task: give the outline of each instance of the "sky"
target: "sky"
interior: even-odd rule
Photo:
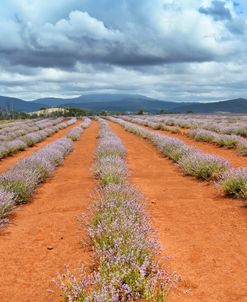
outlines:
[[[96,0],[1,0],[0,17],[0,95],[13,96],[28,100],[49,96],[62,97],[71,97],[89,93],[127,93],[140,94],[159,99],[173,101],[209,102],[247,96],[247,0]]]

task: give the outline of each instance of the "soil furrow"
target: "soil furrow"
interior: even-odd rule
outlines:
[[[63,166],[58,168],[52,177],[36,191],[30,203],[17,209],[11,223],[4,234],[0,236],[0,302],[7,302],[50,302],[61,301],[60,292],[51,281],[56,278],[58,272],[64,272],[64,264],[68,264],[72,268],[78,268],[80,262],[90,264],[90,252],[82,244],[81,240],[86,239],[85,230],[80,228],[77,216],[86,211],[91,204],[89,195],[95,184],[91,170],[98,131],[98,125],[93,121],[91,126],[83,133],[80,140],[74,144],[74,150],[65,160]],[[49,288],[55,291],[50,293]]]
[[[77,121],[76,123],[61,130],[42,141],[36,144],[32,147],[30,147],[23,151],[20,151],[16,153],[11,156],[4,158],[0,161],[0,173],[4,172],[10,168],[19,160],[23,158],[32,154],[50,143],[64,136],[68,131],[81,123],[81,121]]]
[[[190,177],[184,177],[181,171],[173,162],[159,154],[152,145],[143,139],[127,132],[117,124],[110,123],[111,127],[122,140],[128,151],[128,162],[132,181],[147,197],[146,208],[150,215],[162,246],[166,248],[164,253],[172,257],[171,263],[172,269],[177,271],[182,277],[182,281],[178,289],[172,293],[168,300],[170,302],[220,302],[247,301],[247,245],[246,241],[247,225],[247,213],[241,202],[221,197],[212,185],[204,182],[200,182]]]

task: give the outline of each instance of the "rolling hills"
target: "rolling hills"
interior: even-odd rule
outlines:
[[[8,108],[20,112],[31,112],[41,109],[39,108],[54,107],[76,107],[86,109],[95,112],[103,111],[116,112],[136,112],[141,109],[147,112],[158,113],[160,110],[184,113],[186,112],[201,113],[228,112],[239,113],[247,113],[247,99],[242,98],[224,101],[205,103],[182,103],[153,99],[142,95],[120,94],[88,94],[73,98],[43,98],[31,101],[26,101],[16,98],[0,96],[0,108],[4,109]]]

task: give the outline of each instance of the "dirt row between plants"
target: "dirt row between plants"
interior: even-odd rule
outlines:
[[[235,301],[242,302],[247,302],[247,244],[246,240],[247,230],[247,209],[242,207],[240,202],[219,196],[213,186],[190,177],[184,177],[179,168],[171,161],[165,158],[149,143],[143,139],[127,132],[117,124],[110,123],[111,127],[122,140],[128,151],[128,162],[132,181],[146,196],[146,208],[151,217],[154,227],[158,232],[158,236],[161,244],[165,249],[164,255],[172,256],[171,263],[172,269],[177,271],[182,277],[182,281],[178,289],[169,297],[168,302],[231,302]]]
[[[86,238],[85,230],[81,229],[77,217],[91,206],[90,194],[95,184],[91,170],[98,131],[98,126],[96,122],[92,122],[91,126],[83,133],[80,140],[74,144],[74,150],[65,160],[64,165],[58,168],[53,176],[36,191],[30,203],[15,210],[14,216],[11,220],[11,224],[7,228],[6,233],[0,236],[0,302],[56,302],[61,301],[60,293],[53,284],[52,280],[57,277],[57,272],[64,273],[64,263],[74,268],[78,267],[80,262],[91,264],[90,253],[81,241]],[[53,289],[54,293],[48,290]]]
[[[39,150],[50,143],[64,136],[71,129],[80,124],[81,124],[81,121],[77,121],[76,123],[65,128],[55,133],[41,142],[38,143],[31,147],[30,147],[23,151],[18,152],[6,158],[3,158],[0,162],[0,173],[4,172],[14,165],[17,161],[25,157],[30,155]]]
[[[182,141],[186,144],[197,148],[202,151],[206,153],[219,156],[228,160],[233,167],[246,167],[247,165],[247,157],[245,157],[238,155],[236,150],[232,149],[228,149],[220,148],[209,143],[203,142],[198,142],[192,139],[185,134],[171,134],[170,132],[163,130],[154,130],[147,126],[145,126],[137,125],[143,128],[147,129],[156,133],[164,134],[170,137],[176,138],[181,140]]]

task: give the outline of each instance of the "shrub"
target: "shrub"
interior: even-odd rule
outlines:
[[[178,162],[178,164],[181,168],[185,174],[197,177],[197,178],[205,180],[215,179],[225,171],[229,168],[229,163],[225,160],[215,156],[204,154],[198,152],[194,152],[192,153],[182,157]]]
[[[98,160],[97,160],[94,171],[95,171],[95,175],[100,179],[100,183],[104,186],[110,184],[120,184],[124,182],[127,176],[127,168],[124,161],[118,156],[105,156],[107,157],[103,157]]]
[[[6,218],[10,211],[13,209],[14,205],[14,198],[13,194],[3,189],[0,189],[0,227],[2,223],[6,221]]]
[[[239,140],[239,137],[235,135],[217,135],[214,140],[214,143],[219,146],[221,147],[225,147],[229,149],[236,148],[237,145]]]
[[[77,127],[76,127],[70,130],[68,134],[67,133],[67,138],[69,138],[73,141],[75,141],[79,140],[80,137],[83,131],[83,129],[79,126]]]
[[[247,168],[238,168],[236,169],[231,169],[224,173],[221,178],[218,184],[220,188],[225,195],[228,195],[233,197],[247,199]]]
[[[35,187],[39,182],[40,175],[39,174],[37,170],[33,171],[23,167],[23,169],[21,170],[14,169],[7,172],[2,176],[0,178],[0,187],[5,190],[9,192],[13,193],[14,199],[16,204],[18,204],[25,203],[28,199],[32,193]]]
[[[247,141],[243,139],[239,141],[237,145],[237,149],[240,155],[245,156],[247,156]]]
[[[216,135],[216,134],[210,131],[209,131],[202,129],[193,129],[188,132],[188,135],[192,138],[197,141],[210,142],[212,142],[214,139]]]

